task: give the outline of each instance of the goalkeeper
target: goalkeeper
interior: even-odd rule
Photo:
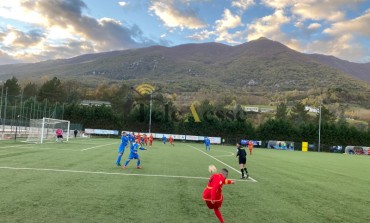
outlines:
[[[63,130],[60,128],[59,127],[56,131],[56,142],[63,142]]]
[[[138,153],[138,150],[147,150],[140,145],[138,139],[136,139],[135,142],[130,145],[130,153],[127,160],[126,161],[123,167],[123,169],[126,169],[127,166],[132,159],[137,159],[137,164],[136,168],[139,169],[141,169],[140,163],[141,163],[140,157]]]

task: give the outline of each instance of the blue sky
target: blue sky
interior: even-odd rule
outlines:
[[[171,46],[188,43],[216,42],[232,45],[238,45],[256,39],[263,36],[282,43],[295,50],[305,53],[317,53],[331,55],[354,62],[370,62],[370,0],[120,0],[0,0],[0,64],[5,64],[23,62],[35,62],[53,59],[68,58],[83,54],[127,49],[157,45]]]

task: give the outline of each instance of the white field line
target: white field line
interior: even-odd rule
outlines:
[[[135,174],[111,172],[106,172],[96,171],[98,172],[92,171],[72,170],[55,169],[39,168],[14,167],[10,167],[4,166],[6,167],[0,167],[0,169],[17,170],[41,171],[58,172],[72,173],[91,174],[110,175],[133,176],[152,177],[173,178],[194,179],[209,180],[209,178],[207,177],[185,176],[168,175],[148,174]],[[246,182],[246,180],[237,180],[235,181]]]
[[[116,143],[113,143],[101,145],[96,146],[83,149],[80,151],[84,151],[93,149],[97,148],[111,145],[116,144],[118,145],[118,142],[114,142]]]
[[[21,147],[25,145],[14,145],[12,146],[6,146],[0,147],[0,149],[5,149],[12,148]]]
[[[0,149],[11,149],[13,150],[18,149],[16,150],[21,149],[29,149],[46,150],[51,150],[62,151],[60,150],[67,151],[79,151],[81,150],[67,149],[57,148],[53,148],[43,147],[45,148],[35,147],[28,144],[24,145],[12,146],[3,147],[0,147]]]
[[[240,173],[240,171],[225,163],[211,155],[210,155],[207,153],[193,146],[189,145],[186,145],[197,150],[217,161],[223,164],[233,170],[237,172],[238,173]],[[249,179],[254,182],[258,182],[258,181],[250,177],[247,179]]]

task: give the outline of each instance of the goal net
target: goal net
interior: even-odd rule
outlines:
[[[28,133],[28,137],[26,141],[26,142],[35,143],[42,143],[49,140],[49,141],[53,140],[56,141],[57,139],[57,130],[61,132],[64,140],[68,141],[69,139],[70,126],[70,122],[71,121],[48,118],[45,118],[41,119],[30,119],[30,124]]]

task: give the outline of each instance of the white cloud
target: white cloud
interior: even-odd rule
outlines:
[[[340,9],[340,5],[333,4],[330,2],[316,2],[314,3],[305,1],[307,2],[304,1],[294,4],[292,8],[292,13],[299,16],[304,19],[319,20],[339,21],[345,18],[345,13],[341,10]]]
[[[255,4],[254,0],[233,0],[232,2],[232,6],[235,7],[239,8],[243,10],[246,10],[250,7]]]
[[[269,7],[276,9],[281,9],[290,10],[293,15],[301,17],[303,19],[317,20],[338,21],[345,19],[346,15],[344,9],[353,8],[359,4],[367,0],[262,0],[261,3]]]
[[[0,1],[0,17],[14,20],[29,24],[34,29],[29,31],[14,29],[10,27],[4,28],[7,32],[0,36],[0,49],[8,55],[17,58],[24,57],[24,60],[33,62],[44,59],[53,59],[62,57],[70,57],[86,53],[106,51],[133,48],[153,44],[151,40],[144,38],[140,29],[134,25],[130,27],[124,26],[121,22],[111,18],[106,18],[96,19],[85,15],[82,11],[88,8],[82,0],[40,0],[36,1],[18,0]],[[0,33],[2,32],[0,27]]]
[[[216,26],[215,30],[215,34],[217,35],[216,41],[224,41],[231,44],[240,43],[240,41],[235,41],[235,39],[240,39],[242,32],[238,31],[233,34],[229,33],[229,30],[240,26],[244,24],[242,24],[240,16],[236,15],[233,15],[229,9],[225,9],[224,11],[223,18],[215,21]]]
[[[355,37],[351,34],[345,34],[338,36],[338,38],[312,41],[314,42],[307,44],[305,48],[305,52],[310,53],[317,53],[335,56],[346,60],[363,62],[364,58],[368,55],[367,49],[357,42]]]
[[[117,3],[122,7],[125,7],[127,4],[127,2],[123,1],[121,1]]]
[[[284,15],[284,11],[282,10],[275,10],[274,14],[263,17],[256,20],[251,24],[247,26],[248,37],[247,35],[247,37],[248,41],[257,39],[261,37],[266,37],[271,39],[278,40],[276,37],[278,37],[284,35],[281,30],[281,26],[286,23],[290,22],[290,18]]]
[[[243,39],[243,35],[245,34],[241,31],[236,31],[232,32],[231,30],[241,26],[243,26],[243,24],[239,15],[234,15],[229,9],[225,9],[221,19],[215,21],[215,25],[214,30],[208,31],[210,30],[203,30],[192,35],[188,36],[188,38],[201,41],[208,39],[212,36],[216,37],[215,41],[221,42],[225,42],[231,44],[240,44]]]
[[[4,18],[12,19],[18,21],[24,22],[30,24],[37,24],[41,25],[47,23],[47,19],[43,17],[44,16],[40,13],[33,11],[29,10],[25,7],[23,7],[22,2],[24,1],[20,0],[13,0],[9,1],[0,1],[0,16]]]
[[[321,27],[321,24],[317,23],[311,23],[307,28],[307,29],[312,30],[313,30],[317,29]]]
[[[185,29],[183,28],[192,29],[198,29],[208,26],[197,17],[195,12],[189,9],[185,9],[181,10],[177,9],[178,5],[174,0],[161,0],[163,1],[156,0],[152,0],[149,10],[154,12],[155,15],[158,16],[165,26],[169,28],[176,28]]]
[[[208,39],[213,35],[215,35],[215,32],[213,31],[203,30],[201,31],[196,33],[189,36],[187,36],[187,38],[192,39],[199,41],[207,40]]]
[[[296,1],[294,0],[262,0],[261,3],[269,7],[277,9],[283,9],[291,4],[292,4]]]
[[[367,13],[359,17],[355,18],[351,20],[343,21],[332,24],[332,26],[331,27],[324,30],[324,33],[336,36],[341,36],[343,32],[344,33],[350,33],[370,38],[370,31],[369,27],[370,21],[370,11],[367,11]]]

